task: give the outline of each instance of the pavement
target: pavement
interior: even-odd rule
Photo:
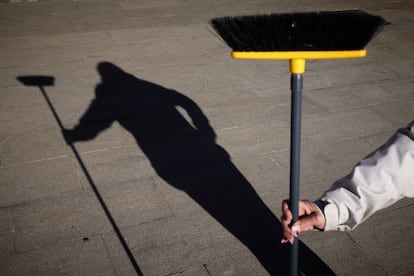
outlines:
[[[229,49],[208,25],[209,18],[228,15],[325,10],[360,9],[382,16],[391,23],[369,44],[367,57],[360,59],[307,61],[303,97],[301,198],[315,199],[337,179],[347,174],[357,161],[382,144],[396,130],[414,119],[414,3],[410,0],[352,0],[348,1],[304,0],[211,0],[72,0],[14,1],[0,3],[0,275],[286,275],[289,269],[289,245],[280,245],[280,202],[289,196],[290,75],[287,61],[231,60]],[[414,275],[414,200],[403,199],[394,205],[375,214],[355,230],[348,232],[311,232],[300,234],[300,270],[305,275]],[[60,128],[65,128],[67,144]]]

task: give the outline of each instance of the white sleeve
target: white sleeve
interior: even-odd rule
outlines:
[[[321,197],[321,200],[327,203],[324,208],[324,212],[326,220],[326,225],[325,230],[352,230],[375,212],[391,205],[403,197],[414,197],[414,121],[408,127],[398,130],[385,144],[358,163],[350,174],[334,183],[330,189]]]

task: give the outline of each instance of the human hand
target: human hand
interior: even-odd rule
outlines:
[[[324,216],[321,211],[315,203],[311,201],[305,200],[300,200],[299,203],[298,216],[299,214],[299,220],[292,224],[292,213],[289,207],[289,201],[285,199],[282,203],[282,210],[283,214],[281,220],[283,233],[283,237],[281,241],[283,243],[289,242],[293,244],[294,239],[298,233],[302,232],[316,229],[323,230],[325,227],[325,220]]]

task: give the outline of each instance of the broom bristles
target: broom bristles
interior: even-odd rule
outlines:
[[[351,50],[362,50],[378,32],[381,31],[384,25],[388,24],[382,17],[369,14],[359,10],[353,10],[349,11],[310,12],[296,13],[268,14],[214,18],[209,22],[215,30],[234,51],[328,51]]]

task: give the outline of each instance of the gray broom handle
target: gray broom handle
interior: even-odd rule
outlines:
[[[301,112],[302,98],[303,78],[302,74],[293,74],[291,76],[291,89],[292,93],[291,98],[291,124],[290,167],[290,208],[292,212],[292,223],[298,221],[299,190],[300,188],[300,163],[301,141]],[[295,238],[291,250],[291,262],[290,267],[292,276],[298,276],[299,243],[298,238]]]

